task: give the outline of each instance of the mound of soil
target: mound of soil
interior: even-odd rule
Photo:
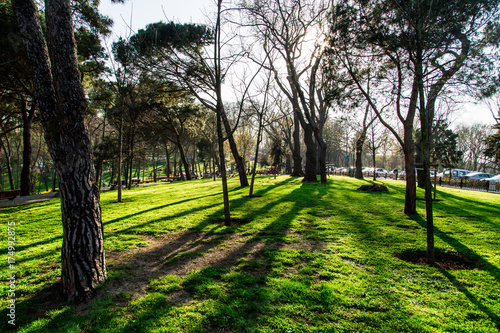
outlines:
[[[240,226],[252,222],[249,220],[242,219],[236,218],[231,218],[231,222],[232,226]],[[225,220],[223,218],[212,221],[209,223],[215,224],[219,224],[223,225],[225,224]]]
[[[435,256],[435,266],[445,270],[472,270],[477,268],[477,261],[467,257],[458,253],[436,251]],[[406,251],[395,256],[400,259],[414,264],[427,265],[426,255],[426,251]]]
[[[379,184],[372,184],[370,185],[363,185],[357,189],[358,191],[375,192],[388,192],[388,188],[386,186]]]

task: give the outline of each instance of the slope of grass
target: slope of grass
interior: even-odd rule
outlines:
[[[116,204],[116,192],[104,192],[101,198],[107,254],[110,258],[109,281],[102,287],[98,297],[87,304],[76,305],[59,302],[35,315],[35,308],[44,302],[42,296],[56,288],[60,272],[61,227],[59,200],[27,206],[0,210],[2,234],[7,235],[7,223],[14,220],[16,236],[16,328],[21,332],[387,332],[500,332],[500,195],[440,188],[435,206],[436,246],[440,251],[459,253],[477,261],[477,268],[472,270],[448,270],[408,263],[395,256],[406,251],[426,250],[424,201],[418,202],[418,214],[410,217],[403,214],[404,182],[382,181],[389,189],[389,193],[364,193],[355,190],[368,182],[344,177],[330,177],[328,184],[304,184],[298,178],[282,177],[258,177],[255,193],[261,197],[247,198],[248,188],[238,188],[237,178],[229,180],[232,216],[246,222],[229,228],[215,222],[223,216],[220,181],[201,180],[137,188],[124,192],[124,203]],[[7,323],[9,283],[2,283],[1,330],[13,328]],[[5,244],[0,255],[0,266],[3,282],[8,278],[7,250]]]

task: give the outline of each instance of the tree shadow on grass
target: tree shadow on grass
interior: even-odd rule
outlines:
[[[451,246],[459,253],[477,262],[480,269],[486,271],[498,282],[500,282],[500,269],[478,254],[473,250],[456,239],[441,231],[438,227],[434,226],[434,235],[438,237]],[[444,269],[440,269],[440,271],[443,275],[479,309],[491,319],[498,329],[500,329],[500,317],[487,307],[452,274]],[[411,218],[418,223],[422,228],[426,228],[426,222],[420,215],[416,214]]]
[[[205,198],[217,196],[222,195],[222,193],[213,193],[215,194],[210,194],[202,196],[195,197],[168,203],[164,205],[156,206],[155,207],[130,214],[123,216],[107,221],[103,223],[105,226],[135,217],[140,215],[167,208],[171,206],[173,206],[197,200],[201,200]],[[239,189],[237,189],[233,189],[229,191],[235,191]]]
[[[454,248],[457,253],[464,255],[477,262],[478,264],[478,268],[488,272],[494,279],[500,282],[500,269],[496,266],[492,264],[487,260],[473,250],[456,239],[452,237],[446,233],[441,231],[435,224],[434,226],[434,235],[442,240]],[[419,214],[412,215],[412,219],[419,224],[422,228],[426,229],[426,222]]]
[[[466,199],[448,192],[444,192],[438,191],[439,197],[443,200],[438,205],[442,210],[446,210],[451,216],[455,215],[467,218],[472,218],[488,224],[493,227],[500,233],[500,211],[497,204],[493,202],[489,203],[474,201],[474,208],[477,212],[477,207],[481,208],[482,215],[474,215],[467,209],[472,203]],[[492,198],[496,198],[495,194],[491,194]]]
[[[462,203],[466,208],[469,203],[470,205],[470,200],[461,196],[454,194],[453,190],[449,191],[441,191],[438,186],[437,194],[443,197],[443,199],[450,199]],[[494,202],[489,202],[489,203],[474,201],[475,206],[479,206],[483,209],[490,213],[496,214],[498,211],[498,205]],[[492,201],[498,201],[499,196],[493,193],[479,192],[483,194],[491,195]]]
[[[496,328],[500,330],[500,316],[492,311],[479,300],[473,293],[452,274],[448,271],[443,269],[439,269],[442,275],[446,277],[455,287],[458,290],[464,294],[470,301],[472,303],[481,311],[492,320],[496,327]]]

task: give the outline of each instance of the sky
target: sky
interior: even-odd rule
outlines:
[[[215,5],[213,0],[146,0],[140,1],[128,0],[123,4],[112,4],[110,0],[102,0],[99,7],[102,14],[109,16],[114,20],[113,32],[108,42],[110,43],[120,37],[126,37],[130,35],[130,26],[134,33],[143,28],[148,24],[163,21],[167,22],[172,21],[183,23],[205,23],[207,19],[205,14],[213,11]],[[486,106],[476,103],[471,98],[471,103],[463,104],[452,116],[452,125],[457,125],[462,123],[469,124],[479,123],[486,124],[494,124],[495,122],[490,111]]]

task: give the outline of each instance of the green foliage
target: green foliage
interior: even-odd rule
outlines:
[[[449,124],[440,119],[436,121],[432,129],[432,135],[430,145],[430,151],[431,163],[437,163],[446,168],[450,168],[456,166],[463,156],[463,152],[457,149],[457,142],[458,134],[456,134],[449,128]],[[421,143],[421,133],[419,128],[416,132],[417,147],[419,147]]]
[[[281,163],[282,157],[284,153],[283,151],[281,139],[279,138],[273,138],[271,145],[270,152],[270,156],[272,160],[272,165],[276,167]]]
[[[206,139],[202,139],[196,143],[196,145],[198,153],[198,157],[200,161],[209,161],[212,156],[214,156],[214,149],[212,143]]]
[[[492,158],[496,161],[497,164],[500,164],[500,124],[494,125],[494,129],[496,129],[496,133],[494,133],[486,138],[485,142],[486,144],[486,148],[484,154],[486,156]]]
[[[179,24],[172,22],[166,23],[160,22],[150,24],[144,29],[140,29],[137,34],[130,38],[130,43],[140,54],[151,54],[151,52],[162,48],[182,50],[188,48],[198,48],[202,46],[207,45],[213,42],[213,33],[210,28],[204,25],[188,24]]]

